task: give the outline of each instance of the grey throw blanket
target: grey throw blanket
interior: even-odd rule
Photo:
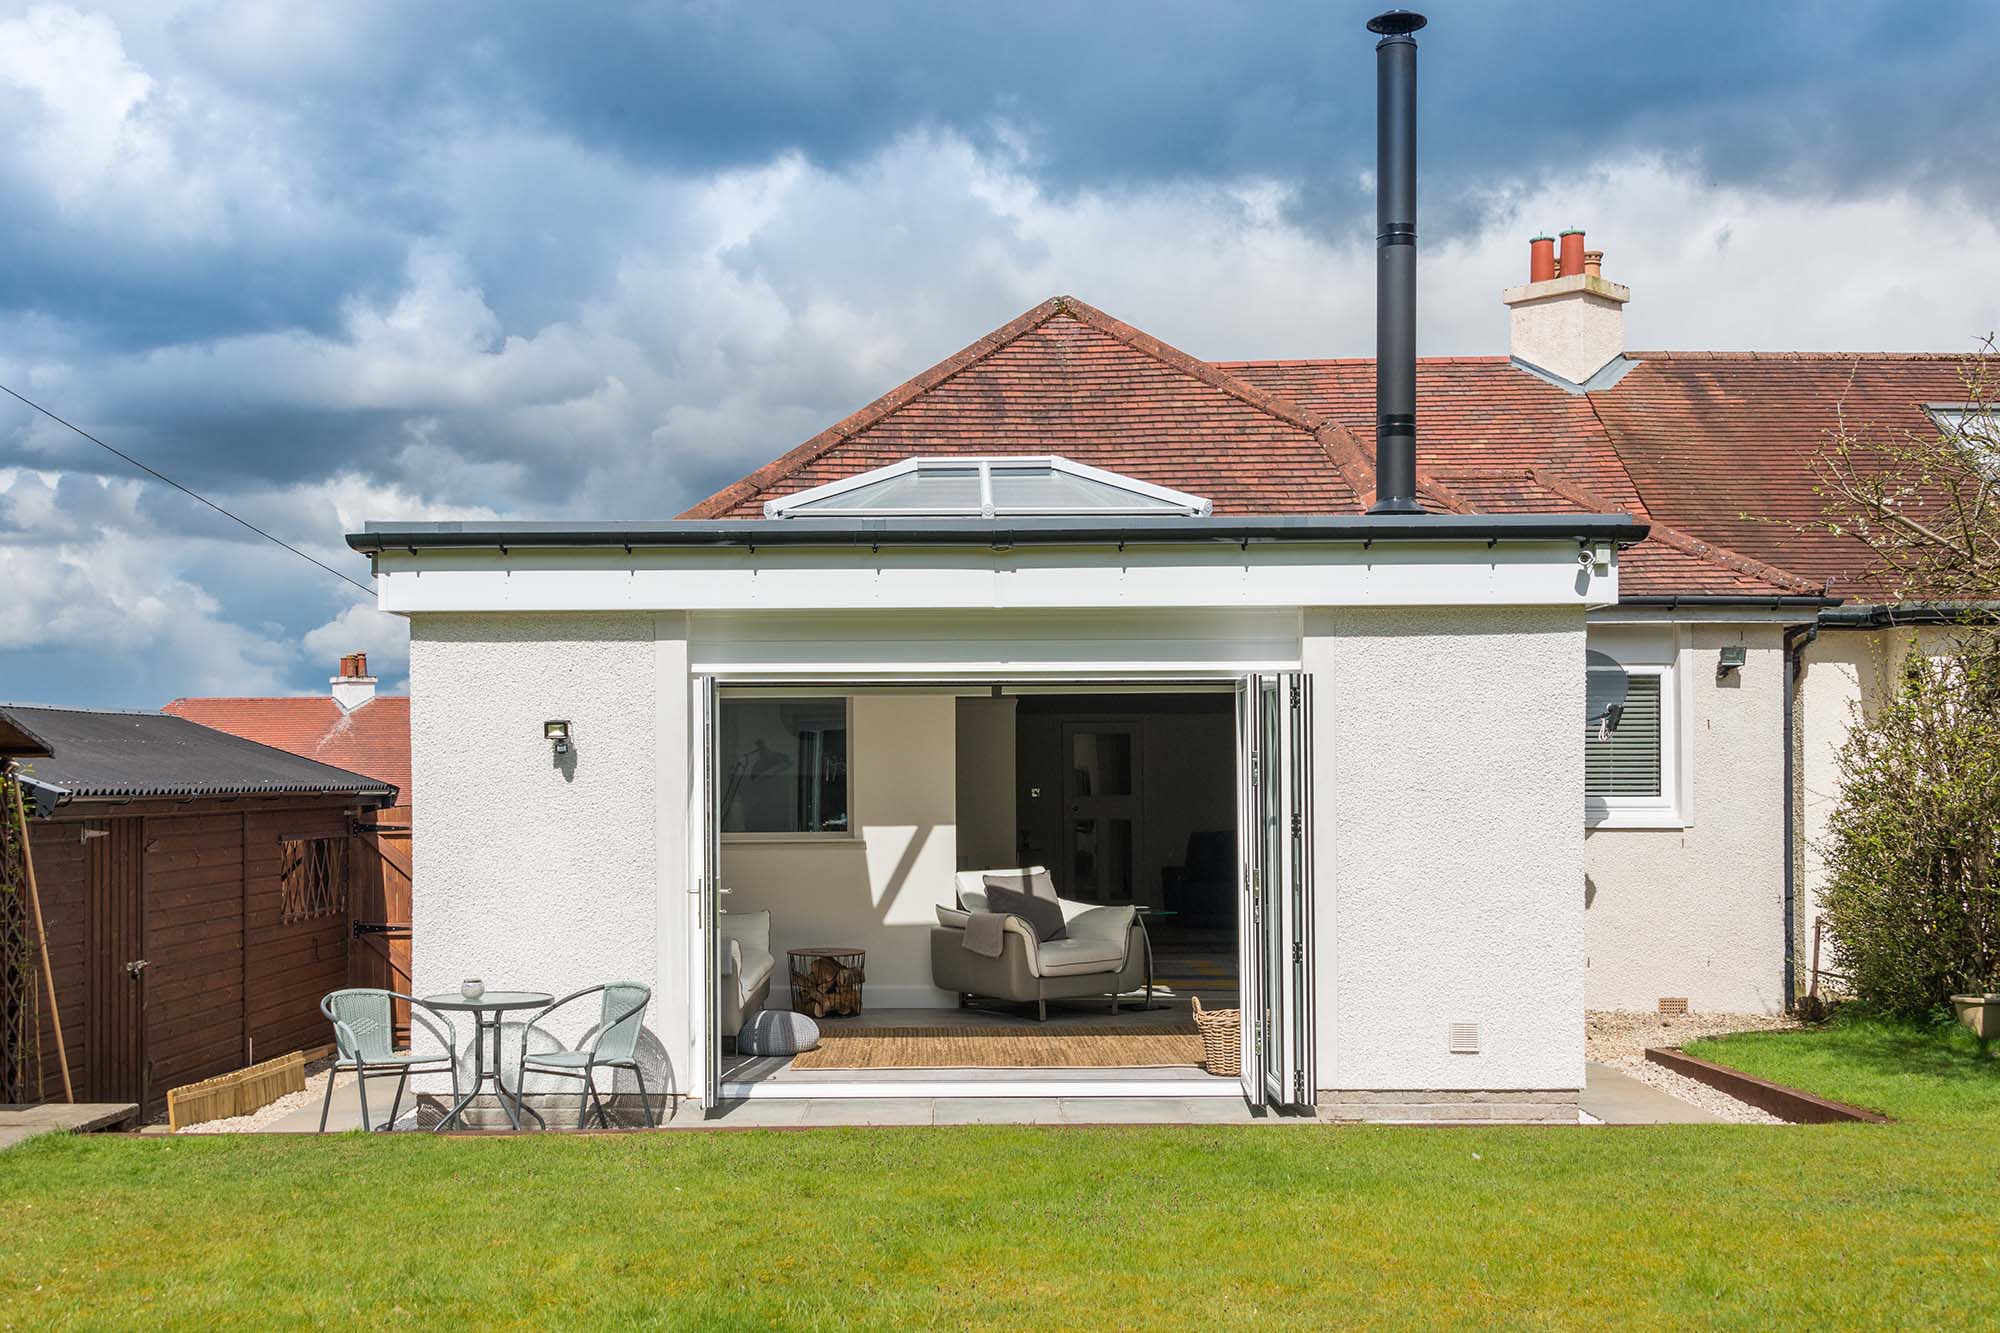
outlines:
[[[969,915],[962,942],[965,949],[981,956],[995,958],[1003,954],[1005,914],[988,912],[974,912]]]

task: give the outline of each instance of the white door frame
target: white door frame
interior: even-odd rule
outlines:
[[[1245,852],[1255,841],[1255,812],[1250,806],[1246,740],[1255,715],[1246,718],[1243,701],[1257,680],[1274,677],[1290,685],[1309,673],[1228,670],[1138,675],[1122,672],[1017,677],[996,671],[915,677],[876,673],[773,675],[694,670],[701,799],[692,804],[705,825],[690,842],[697,850],[695,947],[701,952],[702,993],[697,1002],[697,1068],[703,1071],[702,1106],[710,1110],[726,1100],[761,1099],[904,1097],[1117,1097],[1122,1096],[1241,1097],[1257,1108],[1270,1103],[1261,1063],[1254,1054],[1250,959],[1262,946],[1246,908],[1250,895],[1239,895],[1239,1005],[1244,1011],[1244,1074],[1235,1084],[1215,1078],[1190,1079],[1061,1081],[1025,1076],[1019,1080],[968,1082],[945,1079],[800,1083],[724,1082],[721,1076],[716,922],[721,894],[719,814],[715,807],[717,700],[723,687],[841,691],[859,688],[1013,686],[1048,694],[1070,685],[1095,692],[1124,685],[1141,691],[1170,692],[1173,687],[1235,689],[1238,701],[1239,857],[1247,885],[1249,872]],[[1311,989],[1290,991],[1305,1002],[1289,1008],[1306,1026],[1287,1047],[1304,1051],[1306,1099],[1310,1104]],[[1285,912],[1284,928],[1292,932],[1303,921],[1304,976],[1310,980],[1309,875],[1296,881],[1300,912]],[[1287,1060],[1283,1072],[1292,1076],[1297,1062]],[[1310,745],[1309,728],[1295,738]],[[1285,875],[1288,891],[1295,876]]]

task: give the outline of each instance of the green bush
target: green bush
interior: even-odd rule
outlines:
[[[1890,1013],[1918,1016],[1946,1003],[1952,993],[2000,990],[2000,638],[1986,630],[1963,637],[1951,654],[1932,657],[1913,650],[1902,665],[1896,694],[1872,721],[1858,718],[1839,756],[1842,796],[1822,850],[1831,873],[1825,904],[1836,964],[1859,999]]]

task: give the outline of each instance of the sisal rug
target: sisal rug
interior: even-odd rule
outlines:
[[[981,1068],[1079,1068],[1197,1066],[1203,1061],[1202,1044],[1196,1028],[1190,1025],[1130,1027],[1048,1025],[1031,1028],[892,1027],[823,1033],[819,1048],[793,1057],[794,1069]]]

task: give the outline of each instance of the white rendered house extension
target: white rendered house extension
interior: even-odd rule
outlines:
[[[1622,514],[1208,517],[1199,500],[1152,486],[1127,508],[1115,473],[1070,489],[1047,458],[985,460],[994,467],[891,499],[896,514],[623,524],[374,524],[348,540],[374,559],[382,609],[410,618],[413,772],[428,796],[415,837],[415,989],[446,990],[470,974],[555,992],[622,977],[654,985],[649,1023],[671,1094],[722,1099],[714,1016],[718,889],[838,873],[867,897],[877,938],[868,978],[903,1006],[952,1005],[896,941],[954,902],[957,700],[1049,685],[1235,690],[1241,710],[1276,709],[1263,754],[1251,728],[1237,756],[1244,826],[1291,826],[1297,839],[1266,866],[1243,838],[1245,1066],[1241,1096],[1365,1117],[1478,1099],[1528,1118],[1573,1116],[1584,1065],[1584,761],[1575,724],[1584,711],[1586,614],[1617,602],[1617,548],[1645,533]],[[713,750],[717,699],[758,693],[847,699],[856,815],[837,838],[724,842],[717,822]],[[995,513],[1001,468],[1038,467],[1048,512]],[[547,719],[569,722],[570,752],[554,756],[542,733]],[[1284,783],[1251,783],[1256,765],[1283,763]]]

